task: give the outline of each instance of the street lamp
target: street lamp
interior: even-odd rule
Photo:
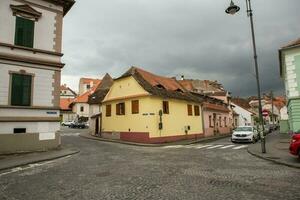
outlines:
[[[252,36],[253,51],[254,55],[255,67],[256,76],[257,88],[258,97],[259,107],[259,121],[261,126],[260,131],[261,143],[262,153],[266,153],[265,139],[264,130],[264,126],[262,112],[262,108],[260,86],[259,76],[258,65],[257,56],[256,45],[254,29],[253,18],[253,14],[251,6],[251,2],[250,0],[246,0],[247,14],[249,18],[250,16],[250,21]],[[239,11],[240,9],[240,7],[234,4],[232,0],[231,1],[230,6],[224,11],[228,14],[229,14],[233,15]]]

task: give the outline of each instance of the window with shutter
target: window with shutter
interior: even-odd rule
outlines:
[[[23,46],[33,48],[34,34],[34,21],[20,17],[17,16],[16,18],[15,37],[15,45]]]
[[[132,106],[132,114],[138,114],[139,112],[139,100],[134,100],[131,102]]]
[[[194,108],[194,112],[195,116],[200,116],[200,109],[198,105],[195,105]]]
[[[11,105],[18,106],[30,106],[31,104],[31,99],[32,93],[31,89],[32,83],[32,76],[30,75],[16,74],[12,74],[11,81],[12,79],[11,88]]]
[[[125,115],[125,103],[120,103],[116,104],[116,114],[119,115]]]
[[[163,101],[163,113],[165,114],[169,114],[169,102],[167,101]]]
[[[192,116],[193,114],[192,109],[192,105],[188,104],[187,106],[188,116]]]
[[[106,105],[106,115],[107,117],[111,116],[111,105],[109,104],[110,105]]]

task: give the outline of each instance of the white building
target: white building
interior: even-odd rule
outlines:
[[[74,3],[74,0],[0,0],[0,110],[0,152],[10,152],[23,151],[44,150],[57,147],[60,143],[60,135],[55,131],[59,130],[59,108],[60,82],[61,70],[64,65],[60,60],[63,55],[61,51],[62,43],[62,30],[63,16],[67,13]]]
[[[254,125],[254,122],[253,117],[254,113],[234,103],[232,103],[230,104],[234,106],[233,108],[234,112],[239,116],[235,119],[237,119],[237,123],[234,124],[237,126],[245,126]]]

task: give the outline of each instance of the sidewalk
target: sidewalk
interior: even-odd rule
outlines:
[[[200,138],[196,140],[194,139],[188,140],[184,140],[173,142],[162,143],[156,144],[150,144],[140,143],[130,142],[119,140],[109,139],[103,138],[96,136],[91,135],[88,133],[81,133],[80,136],[87,139],[97,140],[106,142],[110,142],[123,144],[139,146],[150,147],[160,147],[164,146],[181,145],[186,145],[204,142],[207,142],[216,140],[228,137],[232,136],[231,135],[231,134],[219,136],[210,137],[204,138]]]
[[[256,143],[249,146],[248,148],[248,152],[253,155],[260,158],[279,164],[285,165],[290,167],[299,168],[300,168],[300,159],[296,156],[291,155],[289,152],[290,135],[288,134],[281,134],[277,131],[271,133],[266,136],[266,152],[265,154],[261,153],[261,145],[260,141]]]
[[[79,153],[79,150],[74,148],[67,148],[63,147],[56,150],[47,151],[43,152],[23,153],[18,154],[0,155],[0,171],[10,169],[17,167],[25,166],[26,165],[35,163],[47,161],[55,159],[60,158],[78,153]]]

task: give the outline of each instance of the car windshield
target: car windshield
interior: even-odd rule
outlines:
[[[237,131],[252,131],[252,127],[238,127],[234,130]]]

